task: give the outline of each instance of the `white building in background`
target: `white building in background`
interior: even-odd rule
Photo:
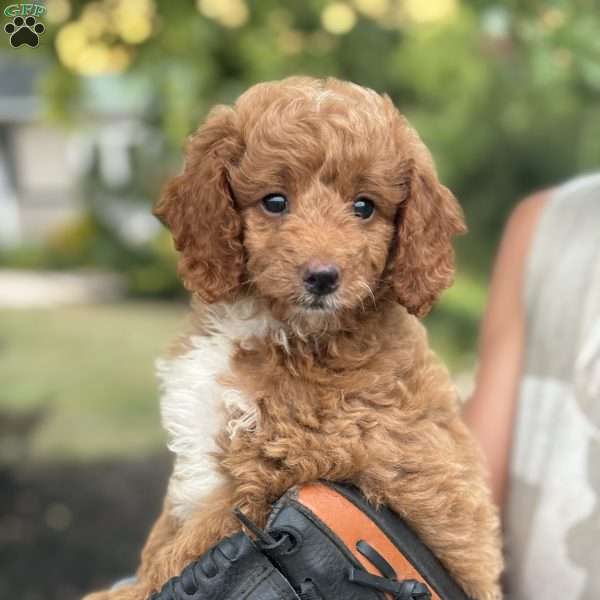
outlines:
[[[22,233],[21,220],[16,192],[12,184],[7,153],[3,143],[0,147],[0,248],[19,244],[22,238]]]
[[[11,52],[0,54],[0,246],[19,244],[28,239],[37,239],[51,228],[77,211],[75,199],[75,180],[68,170],[66,157],[67,137],[64,132],[42,123],[40,119],[40,103],[34,91],[36,78],[40,72],[40,66],[21,60]]]
[[[44,65],[22,60],[13,52],[1,52],[0,57],[0,248],[35,242],[43,239],[56,228],[78,215],[83,207],[79,185],[82,177],[90,168],[95,156],[100,175],[108,190],[119,187],[132,176],[131,146],[156,142],[156,138],[145,128],[141,117],[149,97],[143,83],[132,78],[106,77],[85,80],[90,116],[84,128],[69,130],[44,122],[41,101],[36,92],[37,81]],[[158,225],[148,211],[148,200],[141,198],[138,203],[123,203],[116,192],[103,198],[103,212],[107,222],[126,240],[133,244],[144,242],[157,232]]]

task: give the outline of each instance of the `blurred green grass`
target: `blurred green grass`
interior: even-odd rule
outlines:
[[[21,310],[0,310],[0,412],[26,412],[40,406],[48,407],[48,414],[35,434],[30,450],[33,459],[67,458],[86,459],[102,456],[119,455],[135,456],[165,446],[159,422],[157,388],[154,373],[154,361],[164,350],[169,341],[180,329],[185,309],[181,304],[124,302],[120,304]]]
[[[26,412],[42,406],[48,407],[48,414],[33,437],[30,452],[34,461],[62,458],[85,460],[110,456],[136,456],[164,448],[165,440],[159,421],[157,384],[154,374],[154,360],[163,353],[168,342],[181,330],[186,308],[183,304],[160,302],[123,302],[118,304],[19,310],[0,309],[0,412]],[[474,362],[474,350],[479,318],[485,298],[485,288],[478,282],[463,276],[458,279],[426,322],[432,346],[455,374],[470,370]]]

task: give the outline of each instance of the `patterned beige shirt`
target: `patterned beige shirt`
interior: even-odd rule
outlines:
[[[506,519],[508,566],[507,579],[509,600],[600,600],[600,173],[577,179],[557,189],[548,200],[535,235],[527,266],[525,288],[527,319],[526,351],[511,462],[511,484]]]

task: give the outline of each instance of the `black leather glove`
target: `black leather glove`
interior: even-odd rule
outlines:
[[[168,581],[160,592],[151,596],[151,600],[228,600],[252,598],[258,600],[298,600],[298,596],[282,574],[259,548],[245,533],[241,532],[223,540],[209,551],[199,560],[188,565],[180,575]]]
[[[243,531],[223,540],[198,560],[187,566],[182,573],[165,584],[160,592],[153,594],[150,600],[386,600],[429,600],[437,595],[440,600],[469,600],[431,553],[399,517],[387,509],[374,510],[357,490],[349,486],[318,483],[291,490],[274,506],[265,531],[259,529],[238,512],[239,519],[256,537],[252,541]]]

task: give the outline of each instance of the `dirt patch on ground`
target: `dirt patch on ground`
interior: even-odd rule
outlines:
[[[140,551],[152,522],[159,514],[170,467],[170,457],[161,455],[134,461],[75,464],[66,463],[39,465],[18,469],[0,469],[0,598],[18,597],[22,600],[79,600],[83,593],[105,586],[135,571]]]

